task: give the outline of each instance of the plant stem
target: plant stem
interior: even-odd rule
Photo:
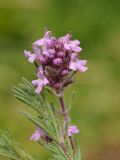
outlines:
[[[67,123],[69,118],[68,119],[68,115],[65,107],[63,96],[60,96],[59,99],[61,107],[62,113],[64,120],[65,124]],[[65,126],[66,129],[66,125]]]
[[[64,139],[66,136],[66,131],[68,131],[68,125],[69,117],[65,107],[63,95],[62,94],[59,98],[59,100],[61,108],[62,114],[64,121],[63,125],[63,129]],[[72,137],[69,138],[68,136],[68,138],[70,142],[73,152],[75,153],[75,148],[74,143]],[[65,150],[64,149],[64,151],[65,151]]]
[[[69,137],[72,148],[75,154],[75,149],[74,142],[71,136],[70,139]]]

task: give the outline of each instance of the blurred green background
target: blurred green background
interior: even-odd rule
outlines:
[[[18,109],[24,108],[24,105],[15,99],[11,91],[11,86],[15,85],[21,81],[21,77],[25,77],[31,80],[34,78],[35,67],[29,64],[23,55],[23,49],[31,49],[31,43],[43,35],[45,27],[53,31],[56,36],[62,36],[70,30],[74,38],[81,40],[81,45],[83,49],[81,56],[87,59],[89,70],[83,74],[79,72],[76,77],[74,85],[68,88],[66,92],[66,103],[68,104],[72,94],[72,91],[77,91],[71,112],[72,122],[78,125],[81,131],[80,135],[78,135],[78,139],[81,146],[82,154],[85,160],[120,160],[120,1],[118,0],[38,0],[0,0],[0,129],[9,128],[11,132],[15,135],[16,139],[24,145],[25,149],[41,159],[48,159],[49,155],[48,152],[37,144],[29,141],[29,138],[34,129],[33,125],[18,113]],[[0,160],[4,160],[4,158],[0,156]]]

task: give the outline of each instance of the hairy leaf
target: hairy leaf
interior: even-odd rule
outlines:
[[[7,157],[13,160],[34,160],[29,153],[26,153],[20,145],[15,141],[14,137],[10,134],[8,130],[4,130],[6,131],[2,131],[0,137],[0,155]]]

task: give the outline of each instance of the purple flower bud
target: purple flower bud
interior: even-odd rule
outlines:
[[[53,64],[56,65],[60,65],[62,63],[62,59],[61,58],[57,58],[53,60]]]
[[[46,64],[46,58],[42,56],[40,56],[39,59],[42,64]]]
[[[59,52],[58,55],[58,57],[63,58],[65,57],[65,53],[63,52]]]
[[[56,83],[54,86],[56,90],[60,90],[62,87],[60,83]]]
[[[52,37],[51,40],[51,45],[54,46],[57,44],[57,39],[54,37]]]
[[[68,70],[63,70],[61,74],[62,76],[66,76],[68,74]]]

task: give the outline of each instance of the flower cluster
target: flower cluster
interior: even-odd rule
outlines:
[[[39,39],[33,43],[33,53],[30,52],[25,50],[24,53],[25,57],[27,57],[29,62],[37,64],[38,68],[37,75],[38,80],[33,80],[32,83],[36,88],[35,91],[36,93],[40,93],[43,87],[43,86],[47,85],[52,88],[58,93],[62,91],[64,87],[65,87],[69,84],[72,83],[71,77],[71,73],[75,73],[78,69],[81,72],[85,72],[88,68],[85,66],[87,62],[86,60],[79,60],[78,58],[79,54],[82,50],[80,46],[79,47],[80,43],[78,40],[71,40],[71,35],[69,34],[59,38],[53,37],[51,31],[47,31],[42,39]]]

